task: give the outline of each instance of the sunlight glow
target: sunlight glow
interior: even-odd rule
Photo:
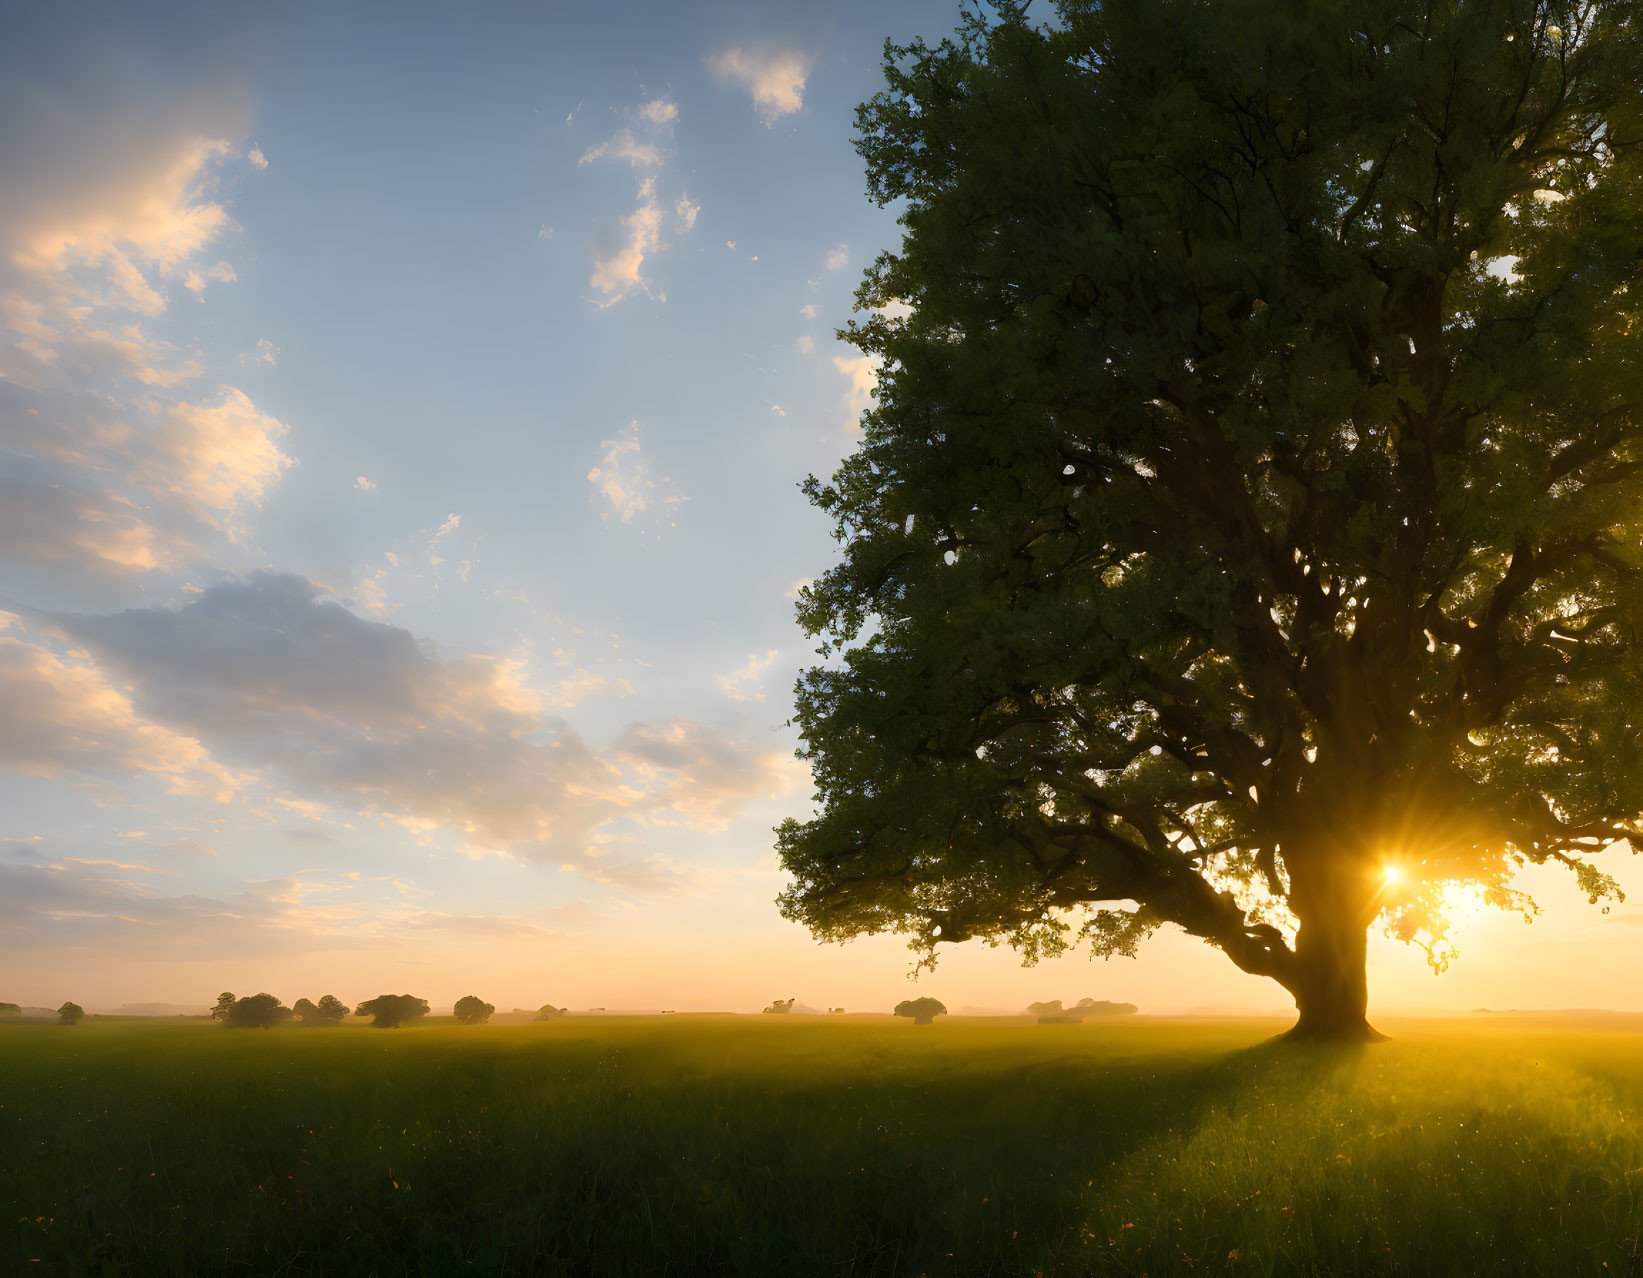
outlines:
[[[1383,868],[1382,881],[1385,886],[1391,886],[1396,884],[1404,878],[1404,872],[1400,866],[1393,864],[1388,864]]]

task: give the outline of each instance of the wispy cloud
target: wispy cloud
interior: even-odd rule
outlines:
[[[762,657],[757,654],[749,654],[746,663],[730,672],[716,677],[715,683],[725,695],[734,700],[763,702],[765,698],[762,686],[762,677],[778,658],[780,650],[770,649]]]
[[[638,423],[634,420],[616,439],[601,441],[603,453],[599,463],[588,474],[594,500],[602,500],[607,506],[602,518],[628,524],[645,515],[655,518],[665,516],[670,527],[674,525],[673,512],[676,507],[689,499],[679,492],[666,476],[656,477],[641,450]]]
[[[666,208],[657,188],[658,172],[670,160],[672,131],[680,116],[676,103],[663,99],[652,99],[626,113],[645,136],[640,136],[633,127],[621,127],[609,138],[588,148],[577,162],[583,166],[599,160],[624,161],[635,169],[652,170],[639,181],[638,204],[600,238],[588,284],[602,295],[595,301],[602,307],[612,306],[639,291],[663,302],[666,296],[651,291],[644,274],[645,262],[664,247],[662,233]],[[676,234],[685,235],[693,228],[701,207],[683,192],[672,205]]]
[[[842,244],[837,245],[827,253],[823,264],[824,270],[830,272],[842,269],[848,265],[850,260],[850,251],[848,245]]]

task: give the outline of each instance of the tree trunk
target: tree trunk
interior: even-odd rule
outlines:
[[[1374,917],[1373,894],[1350,868],[1332,868],[1311,884],[1299,877],[1290,900],[1299,922],[1295,943],[1295,979],[1293,990],[1299,1015],[1296,1025],[1283,1036],[1292,1041],[1362,1043],[1384,1039],[1367,1021],[1367,927]]]

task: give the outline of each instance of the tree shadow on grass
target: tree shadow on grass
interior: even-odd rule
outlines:
[[[1091,1194],[1084,1247],[1062,1252],[1045,1271],[1165,1275],[1209,1272],[1264,1275],[1639,1272],[1643,1193],[1638,1135],[1608,1086],[1586,1074],[1484,1042],[1452,1040],[1396,1049],[1288,1055],[1223,1106],[1202,1110],[1193,1129],[1178,1141],[1152,1141],[1133,1150]]]

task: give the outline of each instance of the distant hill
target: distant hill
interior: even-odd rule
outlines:
[[[112,1009],[100,1008],[96,1011],[119,1016],[158,1017],[187,1016],[200,1016],[209,1015],[211,1007],[205,1004],[181,1004],[157,1002],[148,1003],[126,1003]]]

